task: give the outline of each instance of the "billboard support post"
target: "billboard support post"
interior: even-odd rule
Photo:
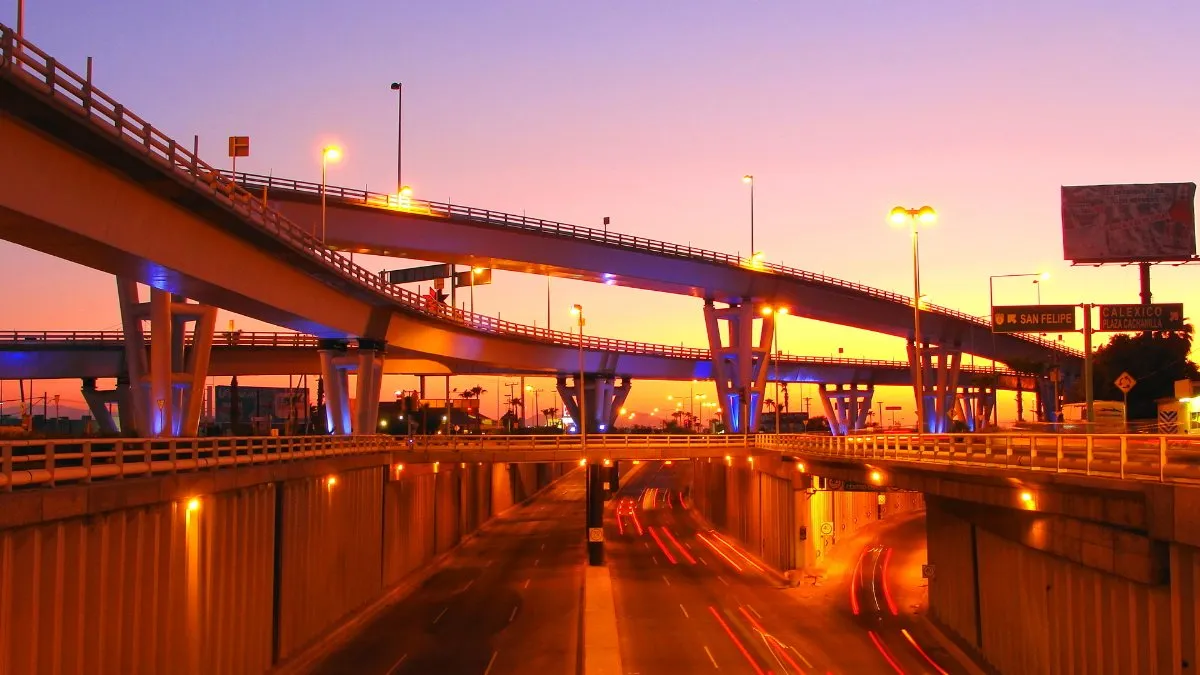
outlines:
[[[1152,304],[1151,301],[1152,296],[1151,292],[1150,275],[1150,263],[1146,262],[1139,263],[1140,279],[1140,294],[1141,304],[1147,305]]]
[[[1093,371],[1092,326],[1091,312],[1092,306],[1089,302],[1082,305],[1083,311],[1083,318],[1084,364],[1084,381],[1087,427],[1089,433],[1093,430],[1094,416]]]

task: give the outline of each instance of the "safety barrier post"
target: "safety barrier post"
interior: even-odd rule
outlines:
[[[1126,475],[1127,451],[1127,437],[1122,436],[1120,440],[1120,476],[1123,480]]]
[[[5,443],[0,450],[0,472],[2,472],[5,478],[5,491],[10,493],[13,489],[12,477],[13,469],[13,447],[11,443]]]
[[[44,465],[45,469],[49,475],[48,487],[55,487],[55,444],[51,441],[43,445]]]
[[[1063,439],[1061,435],[1056,437],[1056,472],[1061,472],[1062,468],[1061,465],[1063,457]]]
[[[1160,457],[1159,466],[1160,470],[1159,475],[1160,482],[1165,480],[1165,470],[1167,463],[1167,440],[1166,436],[1159,436],[1159,453]]]
[[[1094,438],[1089,434],[1086,438],[1086,451],[1085,470],[1085,474],[1089,476],[1091,475],[1091,469],[1094,453]]]
[[[92,442],[89,440],[84,440],[82,447],[82,464],[85,474],[82,482],[86,484],[91,482],[92,452]]]

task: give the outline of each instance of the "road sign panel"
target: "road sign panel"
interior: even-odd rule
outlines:
[[[1165,303],[1145,305],[1100,305],[1099,331],[1168,331],[1183,330],[1183,303]]]
[[[833,534],[834,530],[834,526],[832,522],[823,522],[820,527],[821,534],[827,536]]]
[[[992,306],[993,333],[1044,332],[1060,332],[1076,330],[1076,305],[1034,305],[1030,306]]]
[[[1131,376],[1128,372],[1123,372],[1115,379],[1114,385],[1124,393],[1128,393],[1136,384],[1137,380]]]
[[[451,276],[452,272],[450,264],[436,264],[390,271],[386,272],[388,283],[401,284],[428,281]]]
[[[597,527],[589,528],[588,537],[589,542],[603,542],[604,540],[603,528]]]
[[[927,579],[931,579],[935,578],[936,573],[936,569],[935,565],[931,564],[922,564],[922,577]]]
[[[250,138],[247,136],[231,136],[228,140],[228,156],[232,158],[237,157],[247,157],[250,153]]]
[[[903,406],[887,406],[886,405],[885,410],[892,411],[899,411],[903,409]]]

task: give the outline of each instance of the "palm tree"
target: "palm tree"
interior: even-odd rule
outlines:
[[[545,409],[541,410],[541,413],[546,416],[547,426],[554,426],[552,419],[556,417],[558,413],[558,409],[555,407],[550,407]]]
[[[1048,367],[1046,363],[1032,359],[1020,358],[1014,358],[1009,360],[1007,364],[1017,375],[1016,379],[1017,395],[1016,399],[1017,407],[1018,422],[1023,422],[1023,383],[1020,376],[1023,374],[1041,376],[1046,374]]]

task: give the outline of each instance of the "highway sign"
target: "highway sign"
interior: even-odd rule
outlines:
[[[492,269],[488,268],[473,268],[463,272],[459,272],[455,277],[454,283],[455,287],[464,287],[488,285],[492,283]]]
[[[1145,305],[1138,304],[1130,305],[1100,305],[1099,331],[1168,331],[1183,330],[1183,303],[1166,303]]]
[[[899,411],[903,409],[903,406],[887,406],[886,405],[885,410],[892,411]]]
[[[588,542],[604,542],[604,537],[603,528],[599,527],[591,527],[588,532]]]
[[[1137,380],[1127,372],[1123,372],[1116,379],[1114,383],[1116,387],[1126,394],[1136,385]]]
[[[827,536],[833,534],[834,530],[834,526],[832,522],[823,522],[820,527],[821,534]]]
[[[396,284],[414,283],[450,277],[452,273],[451,264],[436,264],[431,265],[387,271],[386,276],[389,283]]]
[[[250,152],[250,138],[247,136],[231,136],[228,140],[228,156],[232,158],[249,156]]]
[[[1076,331],[1075,314],[1076,305],[1033,305],[1031,306],[992,306],[992,332],[999,333],[1044,332]]]

